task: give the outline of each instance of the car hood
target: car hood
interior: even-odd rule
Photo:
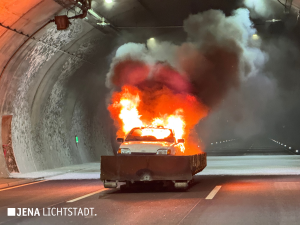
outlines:
[[[173,145],[175,144],[171,142],[155,142],[137,141],[128,141],[130,142],[125,142],[122,144],[121,144],[120,148],[126,148],[130,149],[131,152],[138,152],[153,153],[157,151],[159,149],[167,149]]]

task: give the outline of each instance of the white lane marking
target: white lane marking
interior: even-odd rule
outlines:
[[[102,189],[97,191],[83,196],[77,198],[67,201],[67,203],[70,203],[83,199],[93,195],[104,191],[108,191],[109,189],[104,188]]]
[[[220,189],[222,187],[220,186],[216,186],[209,194],[205,199],[213,199],[214,197]]]
[[[39,183],[49,181],[47,180],[40,180],[42,181],[33,182],[20,185],[16,186],[8,187],[9,188],[0,189],[0,193],[2,191],[4,191],[12,189],[21,187],[25,186]]]

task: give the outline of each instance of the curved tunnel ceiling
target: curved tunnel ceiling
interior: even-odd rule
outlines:
[[[85,20],[72,20],[69,29],[62,31],[57,31],[55,24],[51,23],[46,26],[31,39],[19,50],[18,49],[29,37],[33,33],[57,15],[63,15],[67,13],[65,8],[67,0],[1,0],[0,7],[0,46],[0,109],[1,117],[12,115],[11,132],[4,131],[2,126],[0,142],[3,147],[0,152],[0,177],[8,176],[9,172],[4,158],[5,145],[10,144],[12,146],[18,170],[23,173],[36,171],[94,161],[98,160],[102,154],[114,154],[114,129],[106,108],[106,98],[108,91],[105,87],[105,78],[112,55],[118,46],[128,41],[144,43],[148,38],[155,36],[163,40],[171,36],[174,43],[179,42],[187,38],[181,28],[182,22],[189,14],[207,10],[212,8],[221,9],[228,15],[232,10],[241,6],[241,1],[233,0],[226,2],[217,0],[202,2],[194,0],[188,1],[175,0],[169,1],[151,0],[151,2],[144,0],[115,1],[112,5],[107,5],[101,0],[92,1],[92,9],[99,15],[105,18],[112,25],[106,27],[98,26],[95,17],[89,13]],[[152,28],[145,29],[141,27],[163,27],[172,25],[176,29],[160,29]],[[80,141],[76,144],[75,137]],[[4,138],[9,143],[3,143]],[[73,15],[70,9],[69,16]],[[141,29],[132,29],[137,27]]]

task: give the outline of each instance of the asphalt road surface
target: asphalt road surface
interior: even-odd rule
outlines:
[[[290,224],[299,224],[300,218],[300,176],[206,176],[196,175],[194,184],[185,191],[166,190],[162,188],[145,186],[140,188],[123,191],[119,189],[104,189],[102,183],[98,180],[78,180],[44,181],[38,183],[0,190],[0,224],[80,224],[214,224]],[[76,208],[76,209],[93,208],[93,215],[65,216],[43,216],[42,211],[47,208],[51,209]],[[42,216],[7,216],[7,208],[36,208],[40,210]],[[261,154],[266,154],[271,148],[267,148],[268,140],[264,146],[259,148]],[[256,146],[263,144],[255,142],[247,146]],[[286,155],[285,149],[277,149]]]

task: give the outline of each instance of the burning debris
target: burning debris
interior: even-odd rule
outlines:
[[[107,77],[107,86],[112,89],[111,103],[108,108],[115,124],[119,128],[117,136],[125,136],[133,127],[161,126],[171,129],[175,132],[175,138],[187,140],[181,150],[187,155],[201,152],[194,130],[195,125],[208,114],[210,110],[222,100],[231,88],[239,88],[240,80],[256,74],[265,60],[265,56],[257,47],[251,46],[251,38],[255,31],[249,18],[249,13],[245,8],[234,11],[232,16],[226,17],[221,11],[213,10],[190,16],[184,23],[184,29],[187,33],[189,41],[179,46],[166,42],[152,44],[147,46],[143,44],[128,43],[118,48]]]

